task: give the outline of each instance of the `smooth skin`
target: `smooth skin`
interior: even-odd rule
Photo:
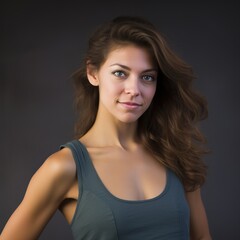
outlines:
[[[164,190],[166,183],[166,169],[147,152],[136,140],[136,134],[137,120],[146,110],[149,106],[155,93],[157,73],[146,50],[132,45],[114,49],[110,52],[107,59],[98,71],[89,64],[87,73],[90,83],[99,87],[100,99],[98,112],[96,121],[91,129],[80,140],[86,146],[98,175],[109,192],[116,197],[128,200],[137,200],[150,199],[158,195]],[[23,200],[8,221],[1,235],[2,240],[36,240],[57,209],[62,212],[66,219],[70,223],[75,212],[77,199],[79,195],[76,173],[76,166],[70,150],[66,147],[50,156],[33,176],[30,182]],[[185,194],[190,207],[191,215],[191,240],[211,240],[207,219],[201,196],[200,189]],[[108,126],[108,128],[101,127]]]

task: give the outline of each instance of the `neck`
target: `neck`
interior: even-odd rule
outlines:
[[[120,122],[120,121],[102,117],[98,115],[95,122],[93,126],[89,131],[83,138],[84,139],[82,140],[87,142],[89,146],[100,146],[98,147],[115,146],[120,147],[126,150],[129,149],[134,149],[137,143],[137,122],[128,123]]]

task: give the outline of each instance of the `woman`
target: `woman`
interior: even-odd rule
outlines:
[[[57,209],[61,211],[71,226],[74,238],[78,240],[142,239],[146,240],[157,239],[211,239],[206,215],[201,197],[200,188],[204,182],[206,174],[206,167],[201,159],[202,155],[207,152],[204,147],[204,139],[196,124],[207,116],[207,109],[205,100],[193,90],[191,85],[194,78],[191,68],[171,51],[162,36],[151,23],[140,17],[117,17],[99,27],[91,37],[85,59],[81,68],[75,73],[76,99],[76,108],[79,113],[79,120],[76,125],[76,139],[62,146],[60,150],[50,156],[33,176],[30,182],[23,201],[10,218],[0,236],[5,240],[29,240],[36,239]]]

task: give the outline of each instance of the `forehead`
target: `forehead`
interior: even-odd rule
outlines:
[[[104,66],[109,66],[113,64],[122,64],[127,66],[131,68],[150,68],[154,67],[154,63],[153,58],[149,51],[145,48],[134,45],[124,45],[122,46],[116,46],[112,48],[111,49],[108,54],[105,61]]]

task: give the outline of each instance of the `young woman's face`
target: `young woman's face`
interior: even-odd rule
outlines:
[[[136,121],[148,108],[155,94],[157,81],[157,70],[153,63],[149,54],[144,48],[137,47],[137,46],[130,45],[116,48],[110,52],[104,64],[100,68],[100,69],[91,76],[95,84],[99,86],[99,112],[122,122],[128,123]]]

